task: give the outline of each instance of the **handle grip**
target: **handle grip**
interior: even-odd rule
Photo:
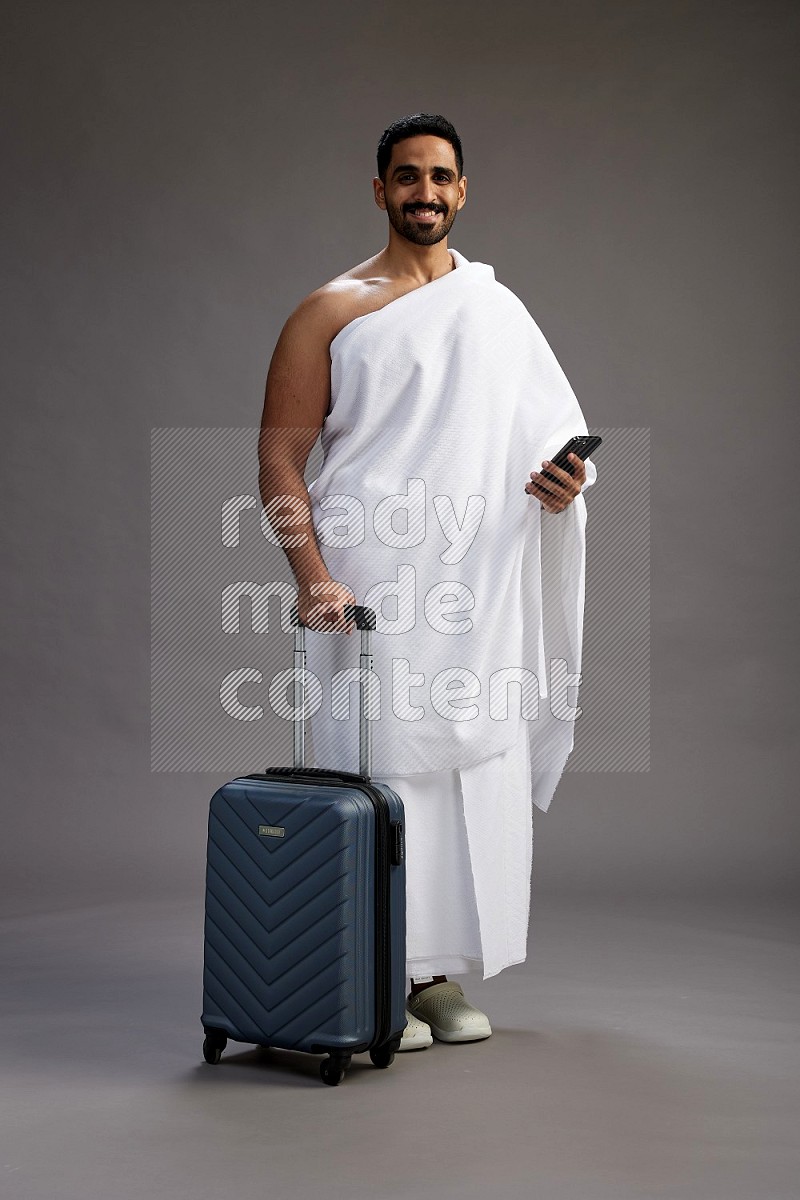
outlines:
[[[353,620],[360,631],[374,631],[376,627],[376,616],[374,611],[365,606],[346,604],[343,609],[348,620]],[[307,628],[300,620],[297,605],[293,605],[291,615],[292,625]]]

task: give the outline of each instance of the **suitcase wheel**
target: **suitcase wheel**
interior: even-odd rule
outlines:
[[[214,1065],[219,1063],[221,1058],[222,1052],[227,1044],[227,1037],[219,1031],[213,1030],[207,1030],[203,1045],[203,1055],[205,1062]]]
[[[337,1086],[343,1078],[345,1073],[351,1062],[351,1055],[334,1055],[332,1054],[320,1064],[320,1076],[325,1083],[331,1086]]]
[[[392,1038],[391,1042],[385,1042],[383,1046],[375,1046],[368,1054],[372,1059],[373,1067],[379,1067],[382,1069],[386,1067],[390,1067],[395,1060],[395,1056],[401,1042],[400,1038]]]

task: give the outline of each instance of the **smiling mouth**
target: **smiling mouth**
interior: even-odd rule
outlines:
[[[411,216],[421,220],[435,220],[440,215],[441,215],[439,210],[433,210],[430,209],[426,210],[411,210]]]

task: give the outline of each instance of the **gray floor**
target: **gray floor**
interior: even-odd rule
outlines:
[[[781,903],[564,900],[539,896],[534,900],[528,961],[486,982],[462,979],[469,997],[488,1012],[496,1032],[484,1042],[398,1055],[386,1072],[359,1055],[341,1086],[328,1088],[319,1081],[317,1057],[231,1046],[218,1068],[200,1062],[201,923],[197,902],[108,907],[12,919],[2,923],[2,1079],[0,1191],[5,1200],[199,1200],[325,1197],[538,1200],[795,1199],[800,1193],[797,914]]]

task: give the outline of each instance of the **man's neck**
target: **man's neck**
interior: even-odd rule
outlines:
[[[412,280],[420,285],[431,282],[453,269],[455,263],[448,249],[446,237],[434,245],[426,246],[413,244],[398,236],[392,230],[388,244],[378,257],[381,269],[391,278]]]

